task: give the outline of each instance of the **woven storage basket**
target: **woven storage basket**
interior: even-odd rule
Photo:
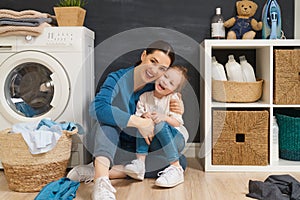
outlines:
[[[65,176],[67,165],[68,164],[71,152],[71,146],[72,142],[71,135],[77,133],[77,130],[71,131],[63,131],[63,133],[56,145],[52,150],[46,153],[38,154],[34,155],[30,153],[28,147],[21,134],[17,133],[10,133],[10,129],[7,129],[0,132],[0,159],[4,168],[4,172],[8,183],[9,189],[20,192],[35,192],[39,191],[47,184],[55,180],[57,180]]]
[[[213,137],[212,164],[215,165],[268,165],[268,127],[269,111],[235,111],[213,110]]]
[[[284,115],[278,114],[276,116],[278,125],[279,127],[279,157],[283,159],[291,160],[296,161],[300,161],[300,117],[292,117]]]
[[[280,49],[274,51],[275,62],[274,77],[274,104],[300,104],[300,50],[278,50]]]
[[[258,80],[255,82],[242,82],[226,81],[212,80],[212,98],[217,101],[224,102],[254,102],[260,99],[262,94],[262,90],[263,80]]]

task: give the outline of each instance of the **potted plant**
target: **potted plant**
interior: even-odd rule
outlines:
[[[58,4],[54,7],[54,12],[57,20],[58,26],[83,26],[85,17],[86,11],[83,7],[88,3],[84,0],[60,0]]]

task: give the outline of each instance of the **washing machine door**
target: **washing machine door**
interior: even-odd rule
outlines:
[[[0,66],[0,78],[1,82],[0,99],[0,109],[1,113],[9,122],[13,123],[24,122],[42,119],[43,118],[51,118],[52,120],[56,120],[66,108],[70,94],[70,86],[68,77],[62,65],[53,57],[43,52],[35,51],[22,51],[24,52],[19,52],[7,58]]]

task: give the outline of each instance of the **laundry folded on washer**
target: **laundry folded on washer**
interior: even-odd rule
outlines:
[[[8,25],[13,26],[28,26],[32,27],[39,26],[40,24],[45,22],[50,24],[54,20],[51,18],[24,18],[20,19],[10,18],[0,18],[0,26]]]
[[[62,135],[62,130],[67,130],[71,131],[75,129],[76,129],[76,125],[74,123],[70,122],[62,123],[58,123],[46,118],[39,121],[22,123],[14,124],[12,127],[12,133],[21,133],[23,137],[24,140],[28,146],[31,153],[34,154],[38,154],[47,152],[53,149]]]
[[[36,36],[40,35],[45,27],[49,27],[57,24],[55,16],[45,13],[43,13],[33,10],[16,11],[7,9],[0,9],[0,36],[19,35],[25,35]]]
[[[0,9],[0,18],[32,18],[48,18],[50,15],[46,13],[42,13],[38,11],[32,10],[16,11],[8,9]]]
[[[22,26],[0,26],[0,36],[5,36],[18,35],[22,35],[26,36],[28,35],[32,36],[36,36],[40,35],[43,31],[45,27],[51,27],[51,25],[45,22],[36,27]]]

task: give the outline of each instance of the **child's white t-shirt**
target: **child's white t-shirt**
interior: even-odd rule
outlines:
[[[183,126],[184,123],[181,115],[177,113],[171,112],[169,106],[171,98],[172,99],[179,99],[179,97],[177,93],[173,93],[169,95],[165,96],[161,98],[158,98],[154,96],[154,91],[149,91],[151,92],[146,92],[141,95],[137,104],[136,111],[135,115],[140,116],[147,112],[155,112],[163,114],[165,114],[176,119],[181,125],[177,127],[175,127],[184,137],[185,138],[185,142],[187,142],[188,137],[189,137],[187,129]]]

